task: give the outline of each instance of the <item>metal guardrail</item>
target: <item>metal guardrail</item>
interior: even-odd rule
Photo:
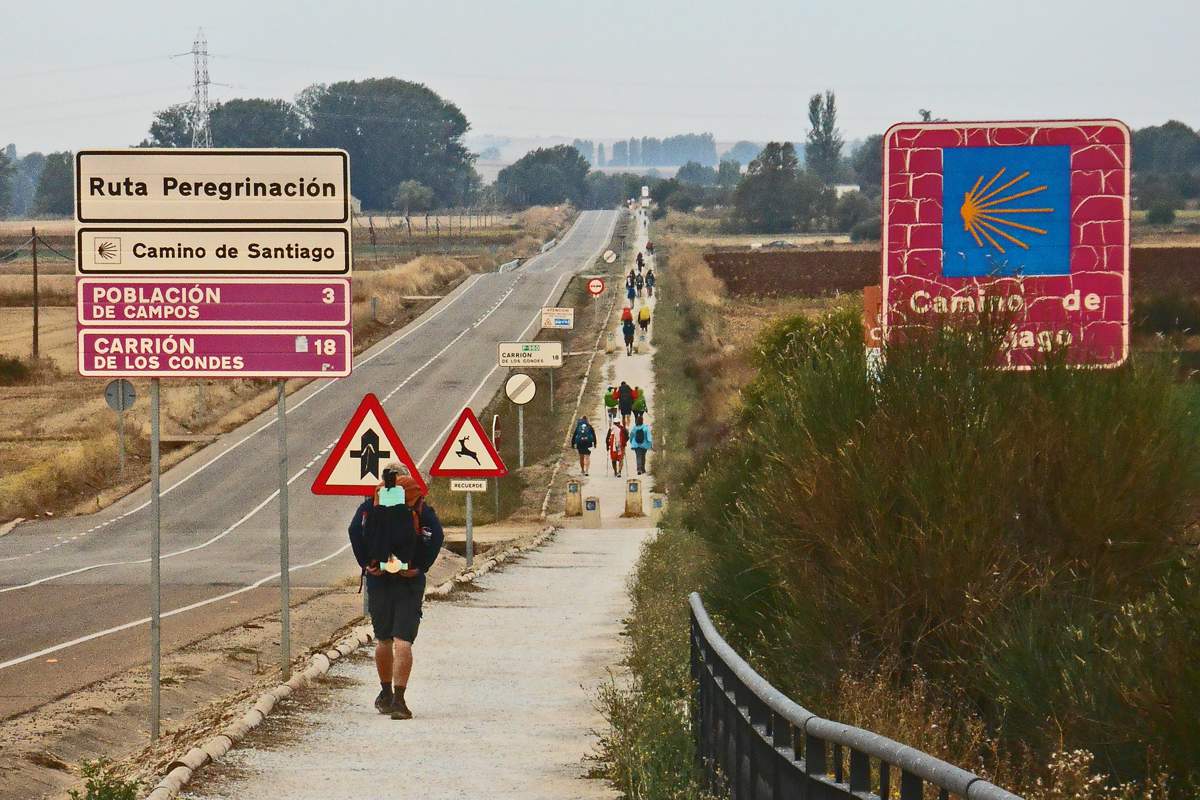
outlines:
[[[820,718],[782,694],[755,671],[728,644],[715,629],[697,593],[689,596],[691,611],[691,672],[695,685],[692,713],[697,757],[713,791],[723,791],[736,800],[832,799],[863,800],[923,800],[927,791],[936,791],[940,800],[954,796],[968,800],[1018,800],[1022,799],[966,771],[915,749],[866,730]]]
[[[558,242],[557,236],[549,240],[542,245],[540,249],[540,253],[544,254],[554,247]]]
[[[504,263],[498,266],[497,271],[499,273],[503,273],[514,270],[520,266],[522,260],[518,258]]]

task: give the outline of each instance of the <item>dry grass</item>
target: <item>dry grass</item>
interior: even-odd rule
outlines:
[[[105,380],[79,378],[75,373],[75,313],[73,305],[73,275],[56,275],[42,280],[43,296],[62,287],[67,306],[44,309],[41,318],[41,348],[46,364],[27,385],[4,387],[3,394],[9,402],[0,407],[0,521],[17,516],[30,517],[46,512],[61,513],[112,502],[147,478],[148,380],[133,380],[140,399],[127,414],[129,468],[123,478],[117,475],[115,417],[101,397]],[[404,301],[403,296],[442,295],[469,275],[512,257],[507,248],[487,258],[456,258],[451,255],[426,255],[382,269],[358,269],[353,280],[353,310],[356,350],[362,350],[422,312],[433,301]],[[162,385],[163,434],[217,433],[231,429],[269,408],[275,397],[267,380],[167,380]],[[570,221],[573,211],[565,209],[535,209],[507,220],[508,234],[521,233],[515,244],[528,256]],[[30,309],[0,307],[0,353],[27,358],[30,346]],[[90,454],[89,483],[67,497],[52,476],[78,472],[82,452]],[[27,291],[30,275],[0,273],[0,305],[6,289]],[[198,448],[196,444],[164,454],[166,467]],[[371,319],[370,298],[378,298],[378,322]],[[292,381],[289,390],[302,386],[306,381]]]
[[[73,306],[75,302],[75,279],[73,275],[39,275],[39,303],[48,306]],[[32,274],[0,274],[0,306],[27,306],[32,304]]]
[[[450,282],[467,276],[471,271],[463,262],[451,257],[436,255],[425,255],[387,269],[365,271],[361,270],[354,275],[353,286],[353,299],[355,303],[366,302],[372,297],[378,297],[381,302],[397,302],[404,296],[431,294],[435,288],[444,286]]]

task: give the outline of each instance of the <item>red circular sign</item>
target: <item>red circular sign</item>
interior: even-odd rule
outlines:
[[[588,281],[587,288],[592,296],[597,297],[603,293],[605,289],[605,281],[601,278],[593,278]]]

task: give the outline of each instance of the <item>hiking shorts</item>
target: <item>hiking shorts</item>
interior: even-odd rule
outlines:
[[[412,578],[403,578],[391,576],[368,576],[368,607],[376,640],[381,641],[397,638],[410,643],[414,642],[417,635],[422,614],[423,595],[426,584],[426,576],[422,574]]]

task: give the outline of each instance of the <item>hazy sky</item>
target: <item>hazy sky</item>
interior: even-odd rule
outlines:
[[[1200,125],[1200,93],[1195,89],[1200,11],[1199,0],[1043,0],[1039,2],[792,0],[645,0],[467,2],[463,0],[368,2],[291,0],[112,2],[59,0],[49,5],[27,2],[5,11],[0,63],[0,144],[14,140],[21,151],[135,144],[144,136],[154,110],[191,98],[192,58],[168,56],[190,50],[197,27],[205,27],[211,57],[212,98],[292,97],[309,83],[391,75],[426,83],[462,108],[477,134],[611,138],[711,130],[719,140],[801,139],[806,133],[806,97],[828,87],[838,92],[841,129],[849,139],[865,136],[927,108],[951,120],[1115,116],[1137,127],[1174,118]]]

